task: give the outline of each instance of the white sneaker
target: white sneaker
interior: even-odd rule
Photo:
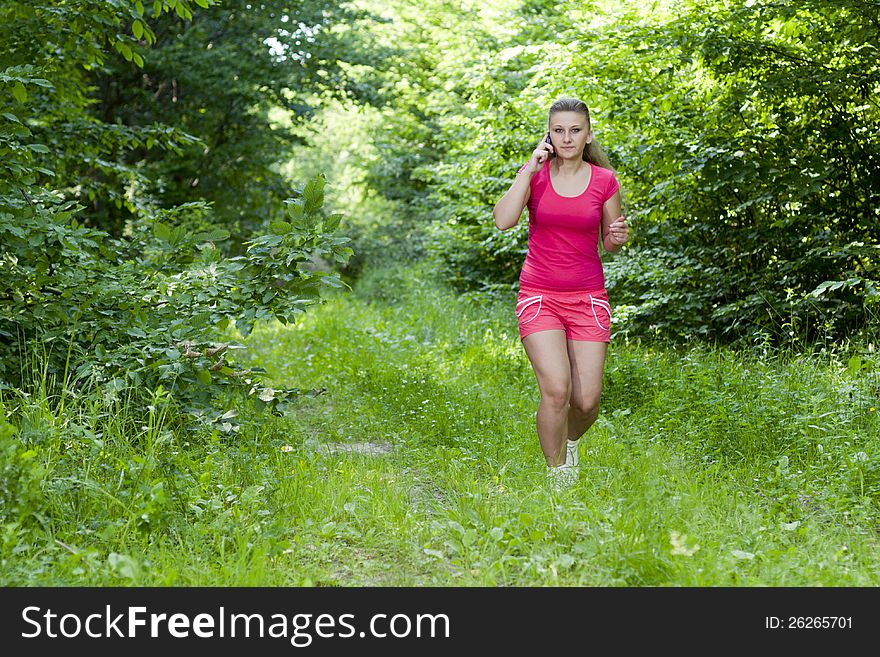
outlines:
[[[554,490],[559,491],[563,490],[573,485],[577,480],[577,475],[578,469],[573,467],[569,463],[565,463],[555,467],[549,466],[547,474],[551,485]]]
[[[576,468],[579,466],[579,456],[578,452],[579,440],[577,441],[567,440],[566,445],[566,464]]]

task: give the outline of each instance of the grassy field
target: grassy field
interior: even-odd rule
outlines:
[[[370,271],[354,290],[312,310],[297,326],[264,325],[247,339],[249,360],[266,368],[274,385],[321,391],[301,398],[287,417],[267,417],[239,407],[240,431],[232,436],[185,431],[165,415],[166,402],[160,393],[147,417],[135,417],[121,400],[90,395],[69,398],[4,396],[3,501],[15,507],[2,529],[0,583],[7,585],[328,585],[351,586],[446,585],[593,586],[875,586],[880,585],[878,368],[868,355],[850,364],[850,354],[746,354],[705,347],[672,349],[614,342],[609,354],[600,419],[581,441],[581,478],[570,490],[551,491],[533,425],[538,388],[517,336],[511,298],[462,297],[444,289],[423,267],[398,265]]]

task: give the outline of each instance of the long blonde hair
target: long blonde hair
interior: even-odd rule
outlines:
[[[578,112],[586,117],[588,130],[592,130],[591,125],[589,109],[583,101],[573,98],[562,98],[553,103],[549,109],[548,116],[548,126],[553,115],[558,112]],[[613,169],[604,150],[594,138],[590,143],[586,144],[583,154],[583,160],[604,168]]]

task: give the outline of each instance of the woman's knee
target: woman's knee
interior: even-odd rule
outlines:
[[[553,408],[559,410],[563,410],[569,405],[571,392],[570,386],[563,384],[549,384],[541,387],[541,398],[542,402],[549,405]]]
[[[589,395],[585,396],[578,396],[570,400],[571,408],[577,413],[585,417],[594,417],[598,416],[600,401],[599,395]]]

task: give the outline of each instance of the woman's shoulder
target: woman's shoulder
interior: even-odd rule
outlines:
[[[612,169],[593,164],[593,175],[596,181],[596,185],[590,185],[601,195],[603,202],[609,199],[619,190],[620,186],[616,176],[616,172]]]
[[[616,177],[616,172],[612,169],[608,168],[592,163],[594,173],[600,178],[608,179],[609,178]]]

